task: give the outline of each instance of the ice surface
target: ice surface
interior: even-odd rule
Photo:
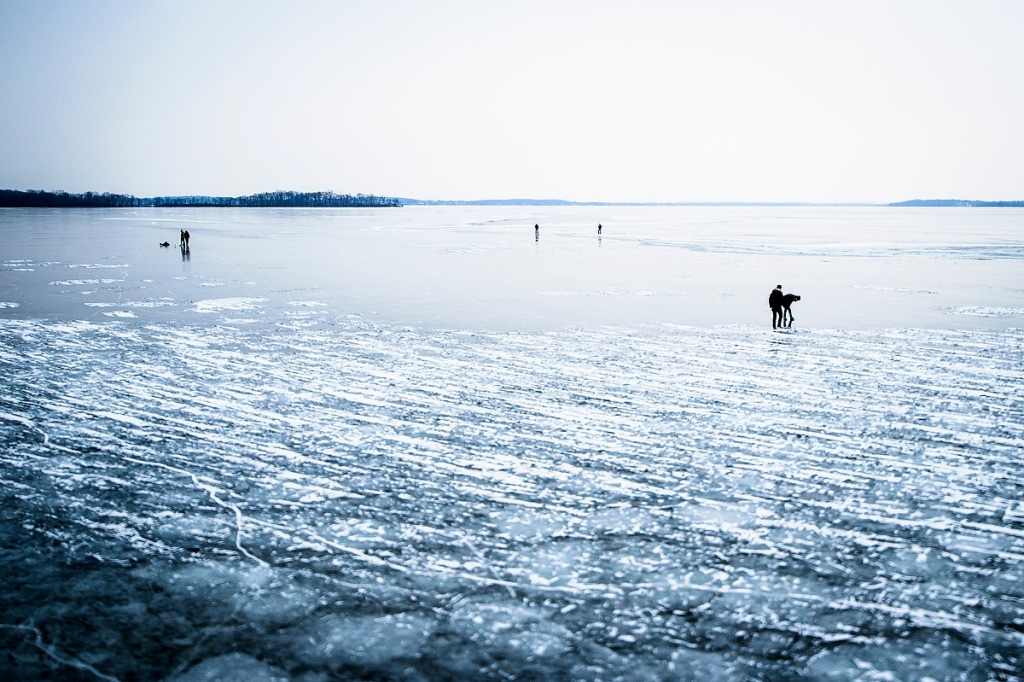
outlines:
[[[635,323],[568,325],[513,312],[516,324],[472,326],[452,300],[433,308],[429,322],[413,323],[418,306],[359,309],[380,302],[331,290],[322,270],[292,278],[291,264],[315,256],[293,242],[283,274],[226,276],[228,257],[215,275],[199,272],[203,229],[194,232],[191,261],[173,252],[114,259],[136,277],[89,295],[48,283],[65,280],[61,241],[11,241],[3,298],[21,305],[0,311],[0,536],[5,570],[0,611],[0,671],[6,679],[322,680],[327,679],[1018,679],[1024,663],[1024,339],[1011,316],[922,315],[921,324],[768,330],[759,288],[756,325],[682,325],[647,308]],[[513,254],[479,242],[494,226],[465,227],[472,236],[428,222],[404,237],[423,253],[442,243],[448,255]],[[930,297],[947,286],[943,279],[905,286],[902,273],[877,280],[881,295]],[[1019,310],[998,269],[978,306]],[[704,238],[701,248],[758,251],[745,241]],[[573,238],[571,226],[543,230],[540,242]],[[396,228],[374,224],[360,228],[386,242]],[[443,282],[428,280],[420,294],[451,293]],[[584,291],[539,282],[535,291]],[[259,240],[249,229],[236,228],[234,240]],[[82,244],[82,264],[103,262]],[[178,271],[157,272],[168,254]],[[227,212],[219,230],[247,212]],[[157,230],[141,241],[156,251]],[[641,283],[623,292],[658,291]],[[547,299],[638,297],[538,296]]]
[[[207,659],[183,673],[170,678],[171,682],[287,682],[291,679],[284,671],[278,670],[244,654],[227,654]]]
[[[101,319],[103,312],[87,304],[100,304],[132,313],[146,321],[206,324],[202,318],[233,310],[229,323],[273,322],[301,302],[382,324],[436,329],[538,331],[596,325],[678,324],[688,326],[765,325],[767,292],[777,283],[804,297],[794,308],[798,326],[817,329],[958,328],[1019,328],[1024,317],[1024,295],[1019,274],[1024,252],[1020,209],[930,209],[859,207],[447,207],[412,206],[399,209],[345,210],[118,209],[89,211],[7,209],[0,213],[0,280],[3,301],[20,305],[2,314],[23,319]],[[166,240],[175,243],[181,226],[193,233],[189,254],[156,246]],[[308,316],[293,316],[296,324],[309,324]],[[541,224],[540,238],[534,239],[533,224]]]

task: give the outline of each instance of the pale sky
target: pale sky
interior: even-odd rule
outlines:
[[[1024,1],[1018,0],[620,0],[345,0],[229,1],[205,0],[0,0],[0,188],[119,192],[143,196],[185,194],[237,195],[279,189],[357,192],[424,199],[555,198],[582,201],[753,201],[884,202],[918,198],[1024,199]]]

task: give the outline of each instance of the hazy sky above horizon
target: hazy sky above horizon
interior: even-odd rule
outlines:
[[[1024,3],[1017,0],[756,1],[438,0],[241,2],[181,0],[0,0],[0,188],[122,192],[142,196],[184,194],[236,195],[278,189],[360,192],[425,199],[555,198],[585,201],[757,201],[868,202],[923,198],[1024,199]]]

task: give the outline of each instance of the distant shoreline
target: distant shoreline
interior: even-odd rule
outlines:
[[[912,200],[887,204],[888,206],[901,207],[1013,207],[1015,208],[1024,207],[1024,201],[991,201],[969,200],[957,200],[938,199],[934,200]]]
[[[57,191],[2,189],[0,193],[0,208],[119,208],[158,207],[301,208],[400,207],[408,205],[451,206],[578,206],[755,207],[981,207],[1024,208],[1024,200],[992,201],[953,199],[917,199],[891,203],[835,202],[651,202],[577,201],[549,199],[428,200],[360,194],[337,194],[332,191],[320,192],[276,191],[236,197],[223,197],[200,195],[137,197],[132,195],[94,192],[72,193]]]
[[[401,207],[401,201],[393,198],[362,194],[337,194],[333,192],[310,192],[278,191],[235,197],[221,197],[201,195],[144,197],[122,194],[88,192],[84,193],[51,192],[39,190],[22,191],[18,190],[0,190],[0,207],[17,208],[123,208],[150,207],[230,207],[272,208],[293,207],[316,208],[357,207]]]
[[[1024,200],[1018,201],[942,200],[914,200],[890,203],[852,202],[700,202],[619,202],[517,199],[497,200],[424,200],[401,198],[402,205],[451,205],[484,206],[634,206],[720,207],[1011,207],[1024,208]]]

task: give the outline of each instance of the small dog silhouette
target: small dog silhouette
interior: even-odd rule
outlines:
[[[163,242],[158,245],[161,247],[169,247],[170,245],[170,243],[166,241]]]
[[[791,308],[792,303],[802,300],[799,295],[791,294],[785,294],[782,299],[783,315],[782,319],[783,327],[791,327],[792,323],[795,319],[792,313]]]

